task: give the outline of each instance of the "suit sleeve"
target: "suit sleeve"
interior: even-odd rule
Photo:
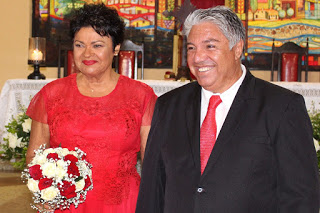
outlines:
[[[161,147],[162,139],[161,135],[164,134],[161,127],[159,104],[157,100],[155,107],[154,114],[152,120],[151,127],[148,138],[146,148],[142,171],[140,187],[136,209],[136,213],[162,213],[164,206],[165,180],[165,171],[162,159],[161,152]]]
[[[277,161],[278,171],[277,175],[279,203],[280,209],[279,213],[319,213],[319,174],[317,164],[317,159],[313,141],[312,127],[305,105],[303,97],[299,95],[295,95],[289,103],[282,116],[277,133],[275,137],[275,157]]]

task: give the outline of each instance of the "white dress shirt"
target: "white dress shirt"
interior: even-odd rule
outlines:
[[[242,74],[240,78],[227,90],[221,94],[219,93],[213,93],[209,91],[202,88],[201,95],[201,107],[200,128],[201,126],[207,113],[209,102],[210,99],[212,95],[219,95],[222,101],[216,110],[216,116],[217,132],[216,136],[217,138],[219,134],[226,117],[230,108],[239,88],[243,81],[246,73],[246,69],[245,66],[241,65],[242,70]]]

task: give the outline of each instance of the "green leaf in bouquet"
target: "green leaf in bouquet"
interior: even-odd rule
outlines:
[[[82,176],[78,176],[75,180],[75,182],[77,182],[83,179],[83,177]]]

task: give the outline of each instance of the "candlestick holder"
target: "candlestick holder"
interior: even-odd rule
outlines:
[[[29,49],[28,60],[28,64],[33,64],[34,66],[34,71],[28,77],[28,79],[38,79],[36,80],[42,79],[46,79],[45,74],[44,76],[41,72],[40,74],[40,64],[44,64],[45,63],[46,47],[46,39],[41,37],[31,37],[33,38],[29,38]]]

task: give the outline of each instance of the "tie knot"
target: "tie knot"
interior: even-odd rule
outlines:
[[[219,95],[214,95],[212,96],[211,97],[209,103],[209,107],[207,108],[211,109],[213,108],[217,108],[217,107],[222,101]]]

